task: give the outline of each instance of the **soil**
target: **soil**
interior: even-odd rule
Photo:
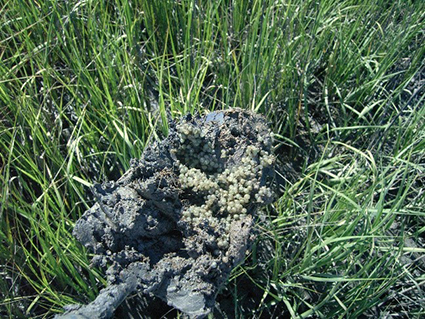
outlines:
[[[216,209],[211,220],[197,218],[195,222],[183,218],[182,212],[192,207],[199,207],[209,198],[206,191],[193,189],[183,189],[179,179],[179,162],[189,166],[179,154],[183,141],[173,121],[170,125],[169,137],[160,142],[155,142],[145,149],[142,159],[132,161],[131,167],[118,181],[95,185],[93,190],[97,203],[77,221],[74,231],[76,238],[95,255],[92,261],[94,265],[107,268],[108,287],[102,290],[96,300],[85,306],[67,306],[66,313],[58,318],[110,318],[118,306],[131,294],[141,293],[137,304],[144,304],[144,299],[147,306],[142,313],[147,313],[154,304],[159,316],[163,317],[175,307],[191,318],[202,318],[213,310],[218,292],[225,283],[232,269],[243,261],[246,253],[255,238],[253,227],[258,209],[272,201],[274,197],[266,194],[259,201],[251,200],[246,206],[248,214],[240,215]],[[266,154],[272,153],[270,132],[264,118],[241,109],[213,112],[204,117],[187,115],[180,123],[201,130],[201,145],[212,145],[212,156],[217,160],[216,169],[203,169],[207,177],[214,178],[226,169],[231,170],[240,166],[249,146],[255,147]],[[260,169],[251,198],[262,187],[269,187],[274,177],[274,168],[259,165]],[[133,308],[129,299],[115,314],[122,318],[126,308]],[[219,238],[228,239],[228,245],[220,245]],[[227,156],[219,156],[224,149]],[[132,318],[132,311],[125,317]],[[229,222],[228,227],[222,226]]]

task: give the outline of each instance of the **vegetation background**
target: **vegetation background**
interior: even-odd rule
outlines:
[[[236,268],[218,297],[217,308],[212,316],[218,318],[420,318],[425,316],[425,134],[424,81],[425,5],[424,1],[344,0],[246,0],[74,1],[42,0],[34,1],[0,0],[0,317],[44,318],[60,312],[65,304],[90,302],[105,284],[103,270],[90,268],[90,255],[71,235],[74,223],[94,201],[88,187],[94,183],[117,179],[129,166],[130,158],[140,158],[147,141],[167,135],[167,118],[177,118],[188,112],[206,113],[212,110],[240,107],[264,114],[269,119],[276,138],[275,151],[280,179],[277,201],[265,211],[266,216],[258,223],[259,237],[244,264]],[[165,317],[179,316],[175,311]]]

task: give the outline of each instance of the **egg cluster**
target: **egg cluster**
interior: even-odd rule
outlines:
[[[206,132],[197,127],[193,124],[189,123],[183,123],[176,126],[179,137],[180,145],[176,152],[178,158],[181,158],[184,163],[188,163],[190,167],[195,167],[200,169],[203,171],[213,171],[220,170],[220,165],[214,150],[213,143],[206,138]]]
[[[207,225],[213,229],[220,229],[216,244],[218,249],[226,249],[229,245],[229,234],[232,221],[243,219],[256,204],[263,204],[265,199],[273,196],[271,189],[262,180],[263,170],[274,164],[275,159],[273,155],[255,145],[243,145],[238,155],[241,160],[237,161],[233,160],[235,156],[235,150],[227,149],[220,149],[221,145],[215,148],[208,127],[201,129],[189,123],[182,123],[177,128],[180,144],[180,148],[175,152],[178,160],[179,181],[186,197],[194,196],[198,199],[199,205],[192,205],[182,210],[182,220],[192,225]],[[239,156],[242,150],[243,155]]]
[[[202,191],[207,192],[211,194],[218,188],[217,182],[208,177],[204,172],[197,168],[190,168],[186,165],[180,164],[179,167],[180,172],[179,177],[180,184],[181,184],[183,189],[187,189],[190,188],[197,192]]]

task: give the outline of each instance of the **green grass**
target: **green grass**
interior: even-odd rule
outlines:
[[[279,198],[266,211],[267,218],[258,223],[259,237],[244,264],[236,268],[221,295],[232,300],[232,312],[227,315],[236,318],[273,317],[374,318],[388,316],[418,318],[425,315],[425,204],[425,110],[424,106],[425,6],[422,1],[347,0],[293,1],[250,0],[230,1],[123,1],[5,1],[0,5],[0,317],[44,318],[59,312],[65,304],[89,302],[106,283],[102,270],[89,268],[90,256],[71,235],[74,223],[94,201],[88,187],[93,183],[116,179],[129,167],[130,159],[140,157],[146,144],[167,134],[167,120],[190,112],[241,107],[266,115],[276,136],[276,151],[281,178]]]

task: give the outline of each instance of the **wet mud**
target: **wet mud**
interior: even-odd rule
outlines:
[[[254,238],[253,226],[259,208],[270,203],[273,199],[271,184],[274,178],[274,157],[272,153],[272,138],[266,121],[262,116],[238,109],[210,113],[206,117],[187,115],[177,123],[171,122],[167,139],[147,146],[141,159],[132,161],[130,169],[117,181],[96,185],[93,190],[97,202],[77,222],[73,233],[76,238],[95,255],[92,261],[94,265],[107,268],[108,285],[93,302],[87,305],[77,305],[67,306],[65,314],[56,318],[109,318],[130,293],[137,291],[157,297],[192,318],[203,318],[214,308],[217,293],[226,281],[233,268],[242,262]]]

